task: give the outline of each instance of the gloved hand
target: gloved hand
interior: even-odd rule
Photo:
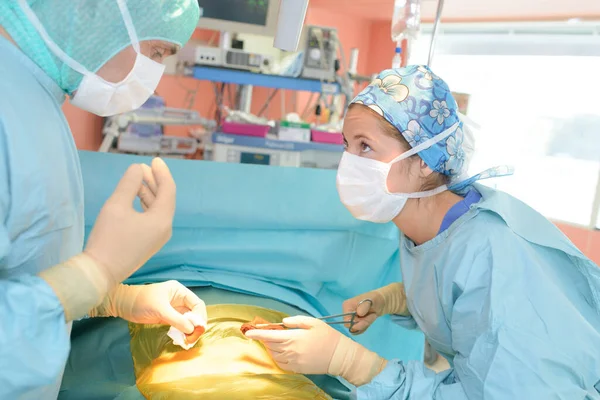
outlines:
[[[87,311],[100,303],[111,288],[128,277],[140,267],[168,241],[171,235],[175,203],[176,187],[168,168],[162,160],[154,158],[151,170],[148,166],[133,165],[127,170],[114,192],[101,209],[83,252],[61,264],[52,267],[39,274],[53,289],[64,308],[66,322],[82,317]],[[138,194],[142,200],[144,212],[137,212],[133,207],[133,202]]]
[[[111,291],[100,304],[87,314],[91,317],[118,317],[134,323],[151,324],[163,324],[170,325],[189,335],[193,333],[195,327],[191,321],[181,315],[190,311],[198,315],[205,323],[207,319],[207,313],[205,303],[190,290],[177,281],[171,280],[162,283],[143,285],[119,285]]]
[[[84,253],[94,259],[113,284],[121,282],[138,269],[170,239],[172,231],[172,223],[175,210],[176,186],[166,164],[160,158],[154,158],[150,175],[147,166],[132,166],[120,182],[115,191],[102,208],[91,232]],[[139,193],[145,212],[139,213],[133,207],[133,202]]]
[[[342,377],[357,386],[368,383],[378,374],[382,371],[386,364],[386,360],[371,352],[322,321],[314,318],[302,316],[284,318],[283,322],[287,328],[294,328],[285,330],[251,330],[246,332],[246,337],[253,339],[260,340],[268,350],[271,356],[281,369],[302,374],[329,374]]]
[[[406,296],[403,283],[396,282],[384,287],[368,292],[347,300],[343,303],[342,308],[344,313],[357,311],[354,320],[354,324],[350,333],[355,334],[360,334],[366,331],[371,324],[379,317],[388,314],[410,316],[406,303]],[[366,301],[359,305],[359,303],[366,299],[370,299],[373,303]],[[346,316],[345,320],[350,321],[351,316]]]

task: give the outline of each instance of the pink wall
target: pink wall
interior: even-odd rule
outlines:
[[[391,67],[395,46],[391,39],[391,23],[378,21],[372,23],[370,31],[370,48],[368,69],[370,73],[375,73]]]
[[[328,8],[310,7],[307,15],[306,24],[337,27],[347,59],[349,59],[350,48],[359,48],[358,73],[369,75],[390,67],[394,49],[394,45],[390,39],[390,22],[372,21],[362,17],[342,15]],[[215,117],[215,98],[213,86],[210,82],[198,81],[192,78],[176,76],[164,76],[157,89],[157,93],[164,98],[169,107],[196,109],[202,116]],[[99,148],[101,141],[102,118],[78,109],[66,102],[63,109],[70,125],[78,148],[86,150],[95,150]],[[600,233],[564,224],[557,224],[562,231],[591,259],[600,265]],[[302,112],[311,94],[302,92],[286,92],[286,112],[292,112],[291,107],[295,97],[297,112]],[[254,88],[253,97],[252,112],[257,113],[270,93],[272,89]],[[280,105],[280,93],[272,101],[266,115],[270,118],[279,118],[281,114]],[[189,127],[166,127],[165,131],[167,135],[187,136]],[[198,29],[192,38],[207,41],[211,38],[215,39],[213,32]],[[194,92],[196,97],[190,97]]]

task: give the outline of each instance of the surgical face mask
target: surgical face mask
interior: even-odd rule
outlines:
[[[457,129],[459,124],[457,123],[445,131],[402,154],[387,163],[358,156],[345,151],[338,167],[337,180],[337,188],[341,201],[354,217],[358,219],[378,223],[388,223],[401,212],[409,198],[422,198],[432,196],[447,190],[447,186],[443,185],[433,190],[413,193],[392,193],[388,190],[387,181],[391,167],[395,164],[427,148],[449,136]]]
[[[125,79],[117,83],[108,82],[84,67],[65,53],[53,42],[38,19],[25,0],[19,0],[20,6],[40,35],[50,50],[67,65],[84,76],[71,102],[75,106],[103,117],[115,115],[136,109],[143,105],[154,92],[163,74],[165,66],[152,60],[141,53],[139,43],[130,14],[124,0],[116,0],[120,10],[133,47],[136,53],[136,59],[132,69]]]

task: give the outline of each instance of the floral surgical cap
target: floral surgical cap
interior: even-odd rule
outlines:
[[[367,106],[376,112],[397,128],[412,148],[439,134],[458,123],[457,129],[445,139],[418,153],[428,166],[433,170],[448,176],[454,176],[462,173],[465,165],[465,152],[463,148],[463,123],[458,116],[458,105],[453,97],[447,84],[430,70],[427,66],[407,66],[409,67],[386,70],[380,73],[375,80],[351,102]]]
[[[470,126],[476,125],[459,113],[457,104],[447,84],[430,70],[428,66],[416,66],[393,69],[382,71],[373,82],[357,95],[351,104],[363,104],[376,112],[396,128],[413,148],[457,125],[455,130],[450,135],[418,153],[421,158],[432,170],[450,177],[451,181],[450,190],[460,192],[467,189],[474,181],[513,174],[513,167],[503,166],[490,168],[467,179],[468,165],[474,151],[474,137]]]

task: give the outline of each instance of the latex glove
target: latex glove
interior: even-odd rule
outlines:
[[[175,210],[176,187],[167,165],[160,158],[155,158],[152,162],[151,174],[147,174],[148,166],[134,166],[129,168],[134,170],[123,178],[113,194],[104,205],[91,232],[84,252],[95,260],[105,271],[115,284],[124,280],[138,269],[170,239],[172,231],[172,223]],[[133,208],[133,202],[139,193],[145,210],[140,213]]]
[[[371,324],[379,317],[388,314],[410,316],[406,303],[406,296],[403,283],[397,282],[381,288],[368,292],[347,300],[343,303],[342,308],[344,313],[352,312],[356,311],[356,316],[354,319],[354,324],[350,333],[355,334],[360,334],[366,331]],[[372,304],[369,302],[363,302],[359,307],[359,303],[366,299],[372,299]],[[345,320],[350,321],[351,316],[346,316]]]
[[[66,321],[82,317],[90,309],[98,305],[110,290],[137,270],[169,240],[172,230],[172,222],[175,209],[175,201],[176,187],[168,168],[161,159],[153,159],[152,168],[147,166],[133,165],[127,170],[114,192],[101,209],[83,252],[61,264],[52,267],[39,274],[53,289],[64,308]],[[133,202],[139,194],[145,212],[137,212],[133,207]]]
[[[119,317],[131,322],[146,324],[161,324],[170,325],[190,336],[195,330],[195,325],[181,314],[192,312],[199,316],[203,322],[207,322],[207,313],[205,303],[190,290],[177,281],[171,280],[162,283],[143,285],[119,285],[108,294],[101,304],[93,309],[87,314],[91,317]]]
[[[261,341],[269,352],[271,356],[281,369],[302,374],[328,374],[341,376],[353,384],[359,386],[369,382],[386,366],[386,361],[375,353],[369,351],[322,321],[311,317],[298,316],[283,319],[283,322],[287,328],[298,328],[283,330],[251,330],[246,332],[246,337]]]

